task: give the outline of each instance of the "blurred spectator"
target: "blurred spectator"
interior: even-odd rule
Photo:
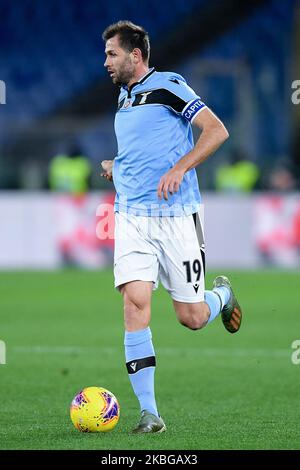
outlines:
[[[294,177],[292,172],[289,167],[287,163],[280,163],[273,169],[270,175],[269,180],[269,189],[284,192],[288,191],[292,191],[296,189],[296,181]]]
[[[231,156],[230,161],[218,167],[215,174],[215,186],[218,191],[241,192],[248,192],[253,190],[258,181],[260,173],[258,167],[252,162],[246,159],[244,155],[236,149]]]
[[[68,154],[60,154],[56,156],[50,161],[49,170],[49,183],[50,189],[57,191],[66,192],[73,194],[84,194],[89,188],[90,184],[89,184],[91,172],[91,165],[88,158],[84,156],[79,148],[73,147]]]
[[[49,185],[51,190],[60,192],[56,199],[56,208],[55,212],[57,231],[57,244],[62,266],[94,267],[103,265],[105,261],[104,256],[99,248],[99,244],[96,235],[95,227],[96,221],[95,215],[89,201],[88,192],[90,186],[91,164],[78,147],[73,146],[69,153],[56,155],[51,161],[49,167]]]
[[[256,245],[263,261],[268,264],[274,266],[299,267],[300,245],[300,201],[299,194],[295,192],[296,188],[296,180],[287,158],[281,158],[274,166],[268,176],[267,182],[267,186],[273,193],[266,193],[255,200],[255,220],[254,229],[256,233]],[[289,195],[283,193],[294,192],[294,194]]]
[[[265,193],[255,199],[254,212],[254,222],[253,227],[255,235],[255,242],[258,251],[264,264],[268,264],[274,266],[282,266],[299,268],[300,254],[300,199],[298,193],[293,195]]]

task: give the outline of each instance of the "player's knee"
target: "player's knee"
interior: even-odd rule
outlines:
[[[189,316],[188,318],[182,319],[179,320],[182,325],[190,329],[195,331],[203,328],[207,323],[207,320],[208,319],[197,316]]]
[[[133,314],[138,313],[138,311],[143,310],[143,303],[138,301],[138,299],[132,298],[128,296],[124,296],[124,311],[128,313],[128,314],[132,313]]]
[[[150,320],[150,307],[145,299],[141,295],[137,294],[132,295],[132,292],[123,291],[124,307],[124,315],[125,329],[128,331],[147,328],[149,324]]]
[[[140,286],[135,283],[130,283],[120,287],[121,292],[123,296],[124,303],[124,307],[130,311],[143,310],[150,304],[151,300],[151,294],[152,290],[149,291],[149,286],[147,285]]]
[[[209,317],[209,310],[205,308],[205,307],[201,305],[192,304],[183,311],[179,316],[179,320],[182,325],[192,330],[197,330],[201,329],[205,327],[208,321]]]
[[[150,318],[150,312],[146,309],[141,309],[138,305],[130,301],[126,301],[128,302],[124,302],[124,322],[126,331],[134,331],[140,329],[144,329],[149,326]]]
[[[132,301],[129,299],[124,299],[124,312],[125,318],[128,317],[134,317],[139,315],[139,314],[142,310],[141,306],[136,303],[137,302]]]

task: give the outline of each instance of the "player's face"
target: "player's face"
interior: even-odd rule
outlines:
[[[128,84],[134,75],[135,71],[135,66],[133,60],[133,55],[129,52],[120,47],[119,42],[118,36],[117,35],[107,41],[105,49],[106,56],[106,60],[104,64],[108,71],[111,77],[114,84]]]

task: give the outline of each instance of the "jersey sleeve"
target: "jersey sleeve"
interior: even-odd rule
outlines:
[[[181,114],[183,118],[192,123],[195,118],[202,110],[206,108],[205,104],[192,88],[188,86],[184,79],[180,76],[176,74],[176,76],[169,78],[166,87],[174,96],[174,103],[176,103],[176,106],[172,107],[174,111]]]

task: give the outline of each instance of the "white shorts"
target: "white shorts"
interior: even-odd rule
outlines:
[[[137,216],[121,212],[115,214],[115,244],[114,265],[115,287],[119,287],[125,283],[137,280],[153,282],[153,288],[156,289],[160,280],[173,299],[180,302],[196,303],[204,300],[204,293],[205,285],[204,281],[205,273],[204,239],[201,219],[198,212],[189,216],[171,217],[153,217]]]

